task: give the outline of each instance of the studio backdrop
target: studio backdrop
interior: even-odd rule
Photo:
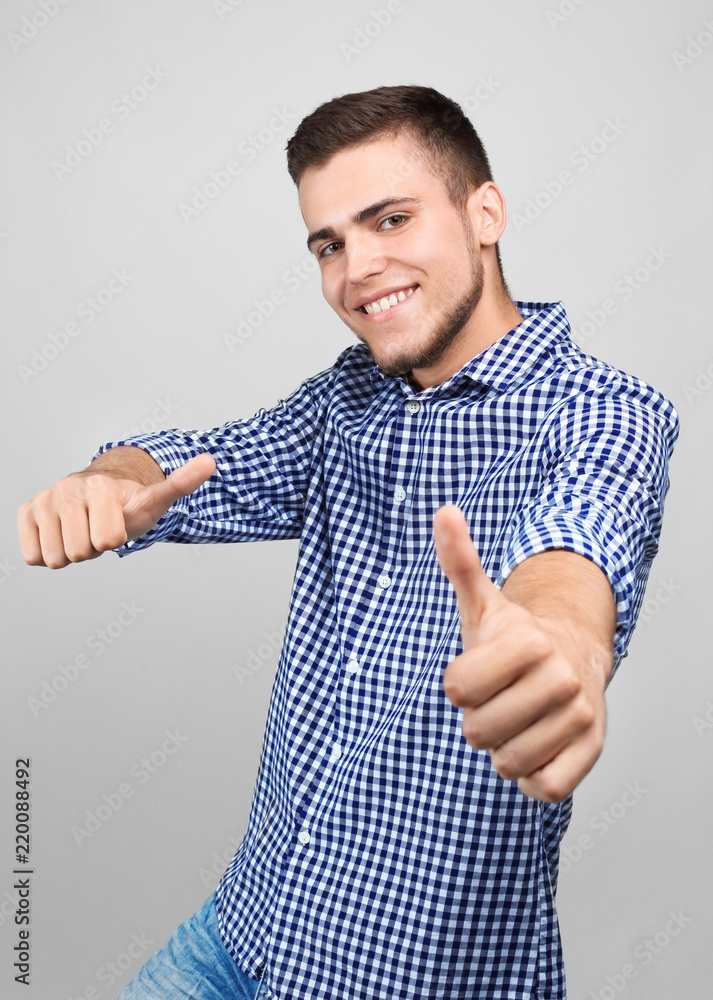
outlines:
[[[702,0],[482,0],[369,0],[337,4],[328,0],[4,0],[0,14],[0,268],[2,275],[3,518],[0,539],[0,601],[3,613],[0,789],[0,995],[41,1000],[113,999],[149,956],[212,892],[245,831],[297,554],[297,542],[205,546],[160,545],[121,560],[114,553],[58,571],[24,565],[14,525],[18,506],[62,476],[86,466],[101,443],[164,427],[208,428],[273,406],[355,341],[325,303],[285,158],[284,146],[302,117],[333,96],[386,84],[432,85],[460,103],[484,141],[510,216],[500,249],[513,298],[564,303],[581,349],[651,383],[674,402],[681,419],[661,540],[635,636],[608,693],[608,736],[602,758],[575,793],[573,820],[563,845],[558,903],[571,1000],[707,1000],[710,996],[713,680],[710,673],[711,457],[713,346],[709,321],[713,8]]]

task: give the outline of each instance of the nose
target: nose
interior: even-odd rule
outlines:
[[[345,243],[344,251],[345,263],[345,276],[348,282],[355,285],[359,285],[374,275],[380,274],[385,270],[387,261],[382,249],[367,235],[362,236],[354,236]]]

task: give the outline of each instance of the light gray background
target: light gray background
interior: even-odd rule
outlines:
[[[296,543],[203,547],[161,546],[121,561],[112,555],[56,573],[23,565],[13,523],[18,504],[89,461],[97,446],[139,427],[209,427],[268,406],[331,362],[352,337],[322,301],[316,274],[288,281],[285,273],[305,262],[304,228],[284,160],[284,144],[301,117],[333,95],[385,84],[416,82],[435,86],[464,104],[484,140],[511,216],[501,247],[512,292],[518,298],[563,301],[587,351],[652,382],[675,402],[684,425],[675,455],[661,547],[652,571],[643,621],[609,693],[609,733],[603,758],[578,790],[558,898],[571,998],[694,999],[710,997],[711,883],[710,847],[713,686],[709,670],[710,461],[713,349],[704,291],[710,281],[712,31],[710,3],[603,0],[513,3],[403,0],[383,29],[355,54],[345,48],[386,3],[282,2],[187,0],[72,0],[44,18],[38,0],[4,0],[0,17],[0,89],[3,95],[0,249],[4,287],[2,392],[4,436],[0,594],[3,610],[3,756],[0,767],[0,991],[4,997],[59,998],[114,997],[147,956],[127,957],[131,939],[159,944],[207,897],[245,828],[296,554]],[[33,760],[32,987],[12,982],[12,762],[25,754]],[[180,210],[231,158],[241,165],[239,177],[188,221]],[[223,337],[276,289],[286,300],[232,352]],[[105,117],[115,128],[61,179],[54,165]],[[124,290],[90,323],[76,311],[109,282],[113,269],[132,275]],[[124,784],[132,794],[79,846],[72,831]],[[37,698],[81,652],[89,663],[44,709],[31,708]],[[546,203],[547,185],[564,169],[574,178],[530,225],[522,221],[529,198]],[[128,114],[114,102],[141,82],[150,67],[166,77]],[[240,144],[268,127],[277,110],[290,119],[252,160]],[[601,326],[582,326],[607,298],[617,307]],[[59,351],[48,348],[72,319],[80,329]],[[167,731],[187,738],[174,755],[160,756]],[[578,148],[591,143],[599,155],[584,171]],[[621,132],[610,144],[597,142],[610,118]],[[135,765],[151,753],[159,764],[150,776]],[[28,377],[34,350],[49,362]],[[97,630],[108,628],[116,637],[101,649]],[[630,294],[620,283],[643,267]],[[115,979],[106,963],[131,964]],[[124,601],[135,611],[116,626]]]

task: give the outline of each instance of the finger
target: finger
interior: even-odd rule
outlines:
[[[57,514],[44,514],[38,520],[38,529],[42,560],[41,564],[53,569],[63,568],[69,564],[69,560],[65,554],[60,521]]]
[[[182,466],[174,470],[163,482],[155,484],[151,489],[155,497],[160,498],[162,503],[167,502],[166,510],[180,498],[190,495],[212,475],[216,468],[216,461],[209,453],[203,453],[191,459]]]
[[[467,742],[476,749],[490,749],[494,755],[494,761],[504,777],[505,766],[510,770],[506,777],[519,777],[543,765],[570,740],[580,734],[580,728],[571,722],[563,728],[558,720],[553,724],[551,710],[544,698],[531,704],[517,704],[513,710],[512,692],[508,691],[478,708],[464,708],[462,729]],[[546,724],[542,727],[538,726],[541,721]]]
[[[547,714],[512,738],[490,748],[493,765],[503,778],[516,779],[527,777],[544,768],[559,755],[564,755],[564,763],[569,756],[572,760],[579,759],[582,744],[588,745],[590,749],[598,743],[603,747],[603,731],[599,740],[600,727],[595,721],[590,707],[583,701]]]
[[[17,526],[22,556],[27,565],[45,565],[42,555],[38,526],[32,512],[32,505],[28,502],[21,506],[18,512]]]
[[[573,791],[592,768],[601,754],[602,746],[594,740],[582,739],[573,743],[556,755],[542,767],[529,774],[518,779],[518,784],[522,792],[529,797],[552,803],[561,801]]]
[[[535,667],[551,656],[554,650],[552,640],[541,630],[533,627],[526,612],[514,608],[506,628],[499,629],[492,638],[484,639],[455,658],[447,667],[443,678],[444,690],[455,706],[477,707],[515,684],[517,691],[513,700],[515,709],[519,704],[530,704],[534,698],[549,698],[559,704],[559,694],[543,684],[539,672],[526,682],[525,677]],[[527,682],[527,694],[520,696],[520,686]],[[524,620],[517,620],[521,615],[526,616]]]
[[[126,542],[127,538],[121,506],[113,495],[101,502],[95,502],[87,508],[81,503],[72,504],[64,509],[60,521],[64,552],[69,562],[74,563],[94,559],[104,552],[118,547]]]
[[[61,520],[66,550],[72,561],[95,558],[104,552],[119,547],[127,541],[124,508],[136,502],[136,496],[143,488],[132,483],[130,495],[132,499],[128,500],[125,486],[113,478],[97,474],[85,478],[75,477],[59,481],[55,488],[62,495]]]
[[[121,485],[115,480],[100,475],[85,478],[71,477],[59,481],[54,488],[59,511],[60,524],[65,554],[72,563],[96,558],[104,552],[118,547],[127,541],[123,504],[125,496]]]
[[[475,645],[479,640],[478,628],[487,609],[504,599],[497,589],[484,572],[470,536],[464,516],[458,507],[448,505],[440,508],[434,516],[433,529],[437,555],[441,568],[455,589],[460,614],[463,643],[466,648]]]
[[[97,555],[115,549],[127,542],[127,533],[123,511],[120,505],[114,501],[109,501],[97,509],[90,507],[89,516],[89,532],[91,545]]]
[[[64,554],[69,562],[73,563],[82,561],[92,558],[98,554],[91,543],[87,508],[81,501],[66,505],[59,520],[62,539],[62,546]]]
[[[515,738],[558,709],[565,708],[570,696],[563,691],[553,695],[536,672],[519,678],[515,683],[508,685],[504,683],[500,689],[491,693],[480,690],[477,694],[461,701],[459,707],[464,707],[463,731],[468,743],[478,749],[493,748]],[[532,763],[529,770],[538,764]],[[496,677],[493,686],[499,682]]]
[[[27,533],[30,538],[28,543],[34,550],[33,554],[36,560],[32,565],[43,565],[53,569],[66,567],[69,563],[64,550],[60,519],[54,503],[52,490],[45,490],[40,493],[26,506],[28,510],[27,519]],[[36,535],[36,542],[31,538],[32,524]],[[38,553],[36,547],[40,548]]]
[[[146,488],[141,497],[141,506],[145,513],[150,514],[154,524],[179,499],[192,493],[213,474],[216,468],[215,459],[206,452],[193,458],[170,474],[163,482],[157,483]]]

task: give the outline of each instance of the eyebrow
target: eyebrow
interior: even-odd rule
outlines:
[[[412,197],[400,197],[390,196],[355,213],[351,218],[351,224],[360,225],[377,216],[387,209],[398,206],[407,206],[416,207],[421,205],[420,200]],[[313,244],[325,240],[335,240],[339,237],[335,230],[330,227],[324,227],[308,235],[307,246],[311,252]]]

